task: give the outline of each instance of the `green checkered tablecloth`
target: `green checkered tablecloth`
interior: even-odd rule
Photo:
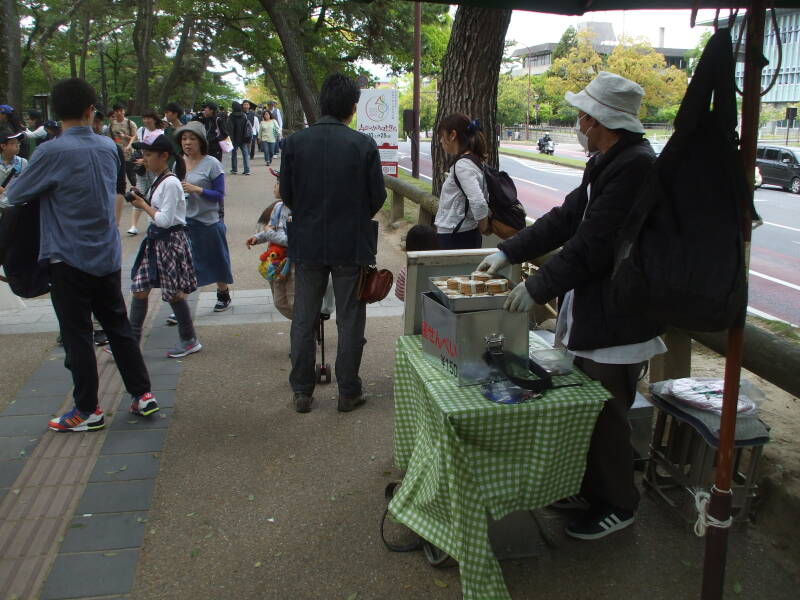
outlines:
[[[608,394],[600,384],[577,372],[563,378],[556,378],[556,383],[580,381],[582,386],[549,390],[543,397],[516,405],[496,404],[483,397],[479,386],[457,387],[453,378],[439,369],[423,355],[420,336],[404,336],[397,341],[395,363],[395,464],[406,472],[403,482],[389,506],[393,517],[459,561],[463,595],[466,600],[510,599],[499,565],[491,549],[487,531],[487,516],[497,520],[515,510],[532,510],[579,491],[590,438],[598,414]]]

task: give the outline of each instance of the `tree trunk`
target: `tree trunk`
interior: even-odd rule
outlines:
[[[261,4],[268,13],[281,42],[290,76],[308,122],[313,124],[319,117],[318,92],[312,75],[309,71],[301,41],[301,32],[292,29],[287,18],[290,8],[285,0],[260,0]]]
[[[504,50],[504,42],[511,15],[511,10],[489,9],[462,6],[457,10],[447,50],[442,63],[442,73],[439,83],[439,101],[433,135],[436,139],[436,128],[441,120],[451,113],[460,112],[479,120],[488,144],[488,164],[498,167],[498,147],[495,126],[499,74]],[[445,177],[446,156],[440,145],[435,140],[432,144],[433,170],[433,193],[438,196]]]
[[[149,78],[151,66],[151,56],[150,52],[154,21],[154,0],[138,0],[136,20],[133,37],[134,47],[137,58],[137,69],[134,106],[134,110],[140,114],[149,107],[150,96],[149,91]]]
[[[90,12],[87,8],[83,13],[82,30],[82,40],[79,71],[79,77],[85,80],[86,78],[86,63],[88,51],[88,47],[90,38],[91,20]]]
[[[73,21],[68,29],[67,34],[69,53],[70,77],[74,78],[78,77],[78,73],[77,66],[75,49],[76,39],[76,32],[75,34],[76,23]],[[37,51],[41,50],[42,45],[37,45],[36,49]]]
[[[160,92],[158,100],[161,108],[168,102],[170,95],[175,92],[183,70],[183,66],[184,58],[188,49],[191,45],[191,38],[194,22],[194,16],[190,13],[184,20],[180,39],[173,62],[173,66]]]
[[[21,57],[19,19],[16,0],[0,0],[0,97],[20,111],[23,101]]]

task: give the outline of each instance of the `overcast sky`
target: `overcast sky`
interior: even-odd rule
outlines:
[[[571,25],[589,21],[612,23],[617,36],[624,34],[635,37],[647,37],[654,46],[658,45],[659,27],[665,27],[665,47],[690,49],[695,46],[706,27],[690,27],[690,10],[631,10],[627,11],[600,11],[587,13],[580,17],[574,17],[514,10],[506,39],[516,41],[521,47],[550,42],[557,42],[565,30]],[[715,10],[699,10],[697,22],[714,18]]]

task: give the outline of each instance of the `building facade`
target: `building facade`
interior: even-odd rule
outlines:
[[[511,57],[521,62],[511,72],[512,76],[531,75],[538,75],[546,72],[550,67],[553,61],[553,50],[557,47],[557,43],[545,43],[516,50]],[[593,47],[596,52],[603,57],[607,57],[618,44],[612,23],[605,23],[591,22],[579,24],[576,29],[579,31],[586,30],[592,31],[594,35]],[[679,69],[684,69],[686,65],[685,55],[688,49],[669,48],[663,47],[664,32],[662,27],[659,46],[653,49],[664,56],[667,67],[674,66]]]

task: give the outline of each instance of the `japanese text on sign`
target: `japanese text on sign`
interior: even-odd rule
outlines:
[[[398,106],[397,89],[362,89],[357,109],[357,130],[373,138],[378,146],[383,173],[387,175],[397,176],[398,162]]]

